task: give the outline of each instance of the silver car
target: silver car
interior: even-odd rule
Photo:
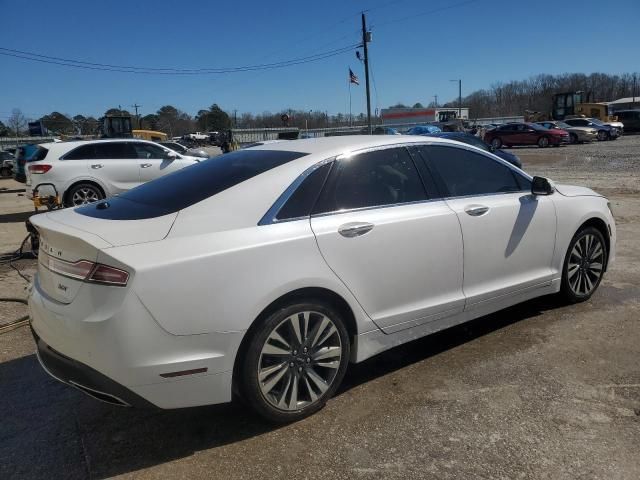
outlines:
[[[573,126],[561,121],[543,121],[535,123],[549,129],[555,128],[564,130],[568,132],[570,137],[570,143],[575,144],[579,143],[596,141],[598,136],[598,130],[595,128],[583,126]]]

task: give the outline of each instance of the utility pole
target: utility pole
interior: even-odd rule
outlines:
[[[455,82],[457,81],[459,86],[458,109],[458,116],[459,120],[462,116],[461,113],[462,106],[461,97],[461,79],[457,79],[459,80],[450,80],[451,82]]]
[[[637,75],[635,72],[633,75],[632,98],[632,107],[635,108],[636,98],[636,87]]]
[[[140,118],[138,114],[138,108],[142,107],[142,105],[138,105],[137,103],[132,104],[134,105],[130,105],[135,109],[135,113],[138,125],[138,128],[141,128],[141,123]]]
[[[371,112],[370,91],[369,71],[368,54],[368,50],[367,43],[371,41],[371,34],[366,29],[366,24],[365,15],[363,11],[362,16],[362,40],[364,55],[365,78],[366,84],[366,92],[367,114],[367,121],[368,129],[370,136],[372,133]]]
[[[438,95],[436,95],[438,94],[434,95],[434,100],[436,109],[438,106]]]

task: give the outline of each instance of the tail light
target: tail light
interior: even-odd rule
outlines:
[[[40,256],[40,261],[44,267],[51,271],[63,276],[87,282],[117,286],[126,286],[129,277],[129,273],[120,269],[106,265],[83,260],[75,262],[68,262],[45,254]]]
[[[29,165],[28,169],[31,174],[43,174],[48,172],[52,167],[52,165],[48,164],[35,164],[33,165]]]

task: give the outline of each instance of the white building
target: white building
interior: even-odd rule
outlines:
[[[381,113],[382,123],[387,124],[420,123],[439,122],[444,122],[457,119],[460,111],[462,119],[467,120],[469,117],[469,107],[464,107],[460,109],[456,108],[450,108],[438,107],[436,108],[394,108],[382,109]]]

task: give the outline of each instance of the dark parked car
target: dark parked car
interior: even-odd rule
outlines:
[[[409,129],[406,133],[408,135],[429,135],[441,132],[443,131],[439,127],[432,125],[423,125],[421,126],[416,126]]]
[[[640,132],[640,110],[624,110],[615,112],[615,114],[618,118],[618,120],[624,124],[624,128],[626,132]]]
[[[18,147],[16,150],[14,165],[13,176],[15,180],[21,183],[26,183],[26,165],[28,162],[42,159],[34,157],[39,150],[37,144],[26,144]]]
[[[0,177],[12,177],[13,164],[15,159],[13,154],[7,151],[0,151]]]
[[[399,132],[395,129],[390,127],[380,126],[377,126],[373,127],[372,132],[375,135],[399,135]],[[361,134],[368,134],[368,127],[366,127],[360,130]]]
[[[619,134],[617,128],[608,125],[596,119],[582,118],[564,119],[564,121],[569,125],[579,127],[589,127],[596,128],[598,131],[597,138],[599,141],[614,140],[618,138]]]
[[[516,155],[499,149],[495,149],[480,138],[465,132],[440,132],[431,134],[429,136],[448,139],[457,141],[471,145],[493,153],[497,156],[519,168],[523,167],[521,161]]]
[[[508,147],[518,145],[537,145],[542,148],[548,147],[549,145],[556,146],[570,142],[569,134],[566,131],[557,129],[547,129],[539,125],[532,123],[508,123],[486,132],[484,139],[487,143],[491,144],[493,148],[498,149],[504,145]]]

